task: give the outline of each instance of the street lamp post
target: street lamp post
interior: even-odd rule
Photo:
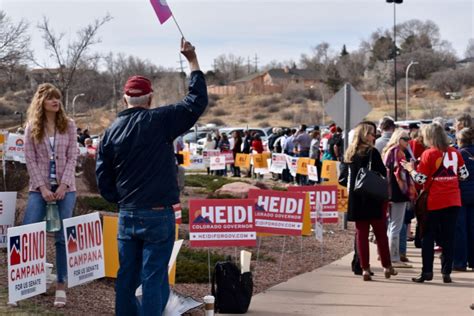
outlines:
[[[407,121],[408,117],[408,113],[409,95],[409,90],[408,92],[409,87],[408,78],[409,70],[412,65],[415,65],[419,63],[415,61],[411,61],[407,67],[406,70],[406,76],[405,80],[406,86],[406,116],[405,118]]]
[[[20,115],[20,127],[23,127],[23,112],[17,111],[16,110],[15,115]]]
[[[400,4],[403,3],[403,0],[386,0],[387,3],[393,3],[394,20],[393,31],[394,35],[393,44],[393,48],[394,70],[394,116],[396,122],[398,120],[397,99],[397,63],[396,59],[397,55],[396,36],[396,4]]]
[[[84,93],[80,93],[80,94],[75,95],[72,102],[72,106],[73,118],[75,118],[75,102],[78,97],[85,96],[85,94]]]

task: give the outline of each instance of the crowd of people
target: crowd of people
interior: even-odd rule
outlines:
[[[323,130],[316,125],[309,134],[304,124],[297,129],[275,128],[267,144],[269,151],[293,156],[313,158],[320,172],[322,160],[341,161],[340,183],[348,187],[348,220],[356,223],[355,243],[356,255],[353,265],[354,273],[362,275],[364,281],[370,281],[373,275],[369,262],[369,234],[371,226],[376,238],[379,255],[386,279],[398,274],[395,268],[411,267],[406,254],[407,240],[415,240],[415,245],[422,248],[422,272],[412,280],[419,283],[432,280],[435,245],[442,251],[441,258],[443,283],[450,283],[452,270],[461,271],[474,270],[474,131],[471,116],[466,113],[456,118],[455,133],[450,130],[442,118],[435,119],[433,123],[421,126],[412,123],[407,130],[397,127],[392,117],[384,117],[378,124],[367,121],[361,122],[349,134],[347,151],[343,151],[343,130],[334,124]],[[185,148],[178,137],[194,125],[207,106],[207,96],[205,80],[192,45],[182,40],[181,52],[188,60],[192,71],[188,96],[174,105],[150,109],[153,93],[150,80],[140,76],[130,77],[124,88],[124,101],[127,107],[105,133],[97,153],[97,176],[100,193],[107,200],[119,205],[119,224],[118,241],[120,266],[116,287],[116,315],[127,315],[163,311],[169,296],[167,265],[173,245],[175,233],[173,206],[180,202],[175,153]],[[30,178],[29,195],[23,223],[28,224],[44,220],[47,203],[57,202],[61,220],[72,216],[76,196],[75,171],[79,142],[95,157],[96,149],[87,130],[77,129],[74,121],[67,117],[62,105],[60,91],[52,84],[43,84],[38,87],[28,110],[28,122],[25,132],[25,159]],[[235,156],[239,153],[262,153],[265,147],[259,134],[246,131],[242,136],[237,130],[230,135],[216,133],[208,135],[203,148],[231,152]],[[374,199],[359,193],[355,189],[358,171],[364,168],[378,173],[386,179],[388,199]],[[62,229],[55,233],[57,280],[54,307],[64,307],[67,303],[65,288],[67,273],[64,235]],[[424,219],[418,218],[415,236],[411,236],[414,205],[422,190],[428,191],[427,209]],[[311,184],[304,176],[293,178],[286,168],[281,177],[281,181]],[[143,288],[142,302],[136,301],[135,290],[141,284]],[[241,169],[233,165],[231,169],[233,177],[241,177]],[[223,170],[219,175],[227,175]]]
[[[412,268],[406,255],[407,240],[414,240],[417,247],[422,248],[422,273],[411,280],[418,283],[433,280],[433,263],[435,250],[441,251],[442,278],[444,283],[452,283],[451,272],[474,269],[474,132],[471,116],[466,113],[457,117],[455,125],[456,133],[452,134],[444,119],[436,117],[431,124],[421,125],[411,124],[408,130],[398,128],[392,118],[384,117],[379,123],[378,129],[380,135],[377,139],[377,128],[373,122],[363,122],[354,129],[353,136],[341,166],[340,183],[348,186],[349,196],[348,220],[356,223],[356,253],[353,263],[354,274],[361,274],[364,280],[371,280],[372,273],[369,263],[368,245],[369,225],[373,230],[377,244],[379,258],[384,268],[386,277],[397,274],[394,268]],[[388,200],[378,200],[355,192],[354,188],[358,172],[362,168],[367,168],[385,176],[388,189]],[[409,225],[414,216],[414,208],[422,190],[427,191],[427,201],[426,210],[422,217],[417,217],[417,224],[415,236],[409,236],[412,229]]]

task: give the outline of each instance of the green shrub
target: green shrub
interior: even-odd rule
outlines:
[[[203,250],[196,250],[183,247],[179,252],[176,263],[176,283],[205,283],[209,282],[208,261],[208,252]],[[222,255],[216,254],[211,252],[210,257],[211,273],[216,262],[222,261],[226,258]]]
[[[253,117],[254,120],[262,120],[267,118],[268,116],[266,114],[258,113],[259,114],[255,114]]]
[[[288,189],[286,187],[274,186],[270,189],[277,191],[288,191]]]
[[[223,109],[216,109],[213,111],[213,115],[216,116],[221,116],[228,115],[228,112]]]

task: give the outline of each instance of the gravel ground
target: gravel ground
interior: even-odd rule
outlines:
[[[252,261],[252,267],[254,283],[254,293],[259,293],[277,284],[302,273],[308,272],[334,261],[352,251],[354,230],[351,224],[348,230],[341,229],[341,224],[325,224],[324,244],[319,243],[314,237],[264,237],[258,241],[260,246],[258,263],[256,260],[257,248],[247,249],[253,252]],[[58,310],[52,307],[54,299],[54,289],[50,289],[46,294],[19,302],[19,308],[7,307],[7,290],[0,291],[0,314],[30,315],[45,314],[88,315],[113,315],[115,298],[114,279],[105,278],[67,290],[68,303],[64,309]],[[210,294],[210,285],[206,284],[178,284],[174,286],[175,290],[183,295],[190,296],[200,301],[205,295]],[[0,256],[0,289],[7,289],[7,262],[6,249],[2,249]],[[47,254],[48,262],[55,262],[54,237],[50,235],[47,242],[48,247]],[[221,254],[234,256],[239,254],[240,248],[220,248],[211,250]],[[197,197],[192,190],[189,190],[182,201],[185,205],[190,197]],[[202,309],[193,310],[189,315],[203,315],[204,313]],[[184,224],[179,226],[181,231],[187,231],[189,226]],[[184,247],[189,245],[185,240]],[[24,206],[24,201],[19,203]]]

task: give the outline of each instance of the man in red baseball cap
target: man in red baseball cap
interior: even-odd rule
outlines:
[[[150,109],[153,93],[152,82],[143,76],[133,76],[128,79],[124,87],[124,101],[128,108],[119,113],[118,117],[106,131],[98,151],[96,172],[100,193],[106,200],[118,204],[119,212],[119,222],[118,241],[120,268],[118,272],[116,286],[116,315],[161,315],[169,298],[168,265],[175,239],[175,216],[172,206],[179,203],[176,162],[172,144],[174,139],[192,127],[204,111],[208,102],[207,89],[203,73],[199,69],[195,48],[182,38],[181,51],[188,61],[191,71],[188,93],[184,99],[176,104]],[[139,303],[135,296],[135,290],[142,284],[142,299]]]

